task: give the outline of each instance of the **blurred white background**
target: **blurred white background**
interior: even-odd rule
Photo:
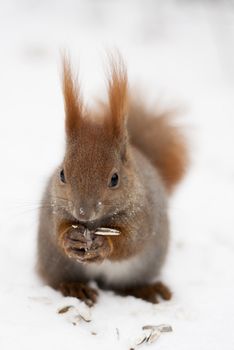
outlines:
[[[234,1],[131,0],[41,1],[30,0],[14,1],[0,0],[0,158],[1,162],[0,187],[0,349],[39,349],[50,346],[66,350],[83,347],[87,349],[130,349],[144,324],[170,323],[174,333],[162,337],[149,348],[172,349],[233,349],[234,345],[234,272],[234,156]],[[174,292],[172,301],[155,306],[132,298],[120,298],[109,292],[101,292],[99,304],[92,310],[92,321],[74,326],[55,312],[59,305],[67,302],[61,295],[44,286],[34,272],[37,223],[37,210],[43,188],[52,169],[62,159],[64,143],[63,120],[63,103],[60,84],[60,51],[65,49],[71,53],[74,67],[79,67],[86,103],[92,103],[96,96],[104,95],[103,59],[105,48],[119,47],[128,65],[130,83],[142,90],[148,102],[159,101],[161,106],[181,106],[185,113],[183,118],[190,140],[192,163],[187,178],[170,201],[172,241],[171,250],[161,278],[169,284]],[[117,338],[116,329],[120,332]]]

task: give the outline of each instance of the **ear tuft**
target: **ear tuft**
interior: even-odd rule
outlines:
[[[77,77],[73,77],[71,69],[70,59],[64,55],[62,60],[63,68],[63,73],[62,77],[63,87],[64,103],[66,118],[66,132],[68,137],[74,134],[79,127],[81,121],[83,109],[83,106],[80,94],[80,90]]]
[[[126,66],[120,53],[118,52],[108,54],[109,61],[108,80],[108,89],[109,105],[111,117],[111,122],[114,134],[117,136],[121,136],[126,128],[127,103],[128,97],[128,82],[127,71]]]

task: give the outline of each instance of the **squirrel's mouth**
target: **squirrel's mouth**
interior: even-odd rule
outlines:
[[[64,209],[64,213],[67,218],[67,220],[71,222],[72,224],[77,225],[81,225],[89,229],[90,230],[94,230],[99,227],[101,226],[99,225],[105,221],[105,219],[104,217],[93,220],[80,220],[80,217],[79,219],[75,216],[73,214],[70,210],[66,209]]]
[[[81,220],[74,216],[70,211],[66,210],[65,210],[67,218],[70,221],[75,225],[82,225],[86,228],[92,231],[93,230],[95,230],[100,227],[110,227],[111,229],[112,225],[113,221],[112,222],[113,214],[114,213],[110,213],[106,215],[101,217],[94,220]],[[121,215],[121,211],[119,211],[117,216]],[[115,210],[115,212],[115,217],[117,214]]]
[[[80,220],[76,220],[76,223],[82,225],[90,230],[94,230],[100,226],[101,221],[100,219],[98,220],[88,220],[84,221]]]

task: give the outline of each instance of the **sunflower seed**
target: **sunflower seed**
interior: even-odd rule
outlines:
[[[109,228],[98,228],[94,233],[97,235],[101,235],[106,236],[104,235],[117,236],[121,234],[122,233],[118,230]]]
[[[172,332],[173,330],[171,326],[170,325],[162,324],[160,325],[157,326],[157,327],[159,331],[163,333],[166,332]]]
[[[155,330],[151,332],[147,339],[147,343],[151,344],[151,343],[155,342],[161,335],[161,332],[157,329],[155,329]]]
[[[139,346],[147,342],[147,338],[148,338],[145,334],[143,335],[137,340],[136,345],[137,346]]]
[[[87,310],[82,311],[82,313],[80,313],[80,315],[81,319],[85,321],[86,322],[91,322],[92,318],[91,317],[90,309],[85,309]]]
[[[67,312],[72,308],[74,308],[74,306],[70,305],[63,307],[57,311],[59,315],[60,314],[63,314]]]
[[[141,328],[144,330],[153,330],[157,329],[161,332],[163,333],[166,332],[172,332],[173,330],[171,326],[166,324],[161,324],[159,325],[146,325]]]
[[[148,344],[150,344],[158,340],[162,333],[168,332],[172,332],[172,327],[169,325],[165,324],[162,324],[158,325],[146,325],[142,327],[142,330],[145,331],[137,341],[134,348],[130,348],[133,350],[137,347],[147,343]]]

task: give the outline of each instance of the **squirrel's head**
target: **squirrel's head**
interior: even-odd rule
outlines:
[[[126,195],[130,189],[133,181],[129,165],[130,161],[130,157],[128,146],[128,138],[126,125],[127,107],[127,75],[125,66],[121,58],[118,54],[116,59],[111,58],[111,61],[108,80],[108,104],[102,109],[102,113],[89,112],[83,105],[78,84],[73,77],[68,60],[64,60],[63,65],[63,89],[65,106],[66,122],[66,151],[63,163],[58,170],[55,189],[57,198],[61,198],[67,201],[66,209],[73,218],[82,222],[88,222],[97,221],[102,218],[114,215],[122,209],[124,209]]]

